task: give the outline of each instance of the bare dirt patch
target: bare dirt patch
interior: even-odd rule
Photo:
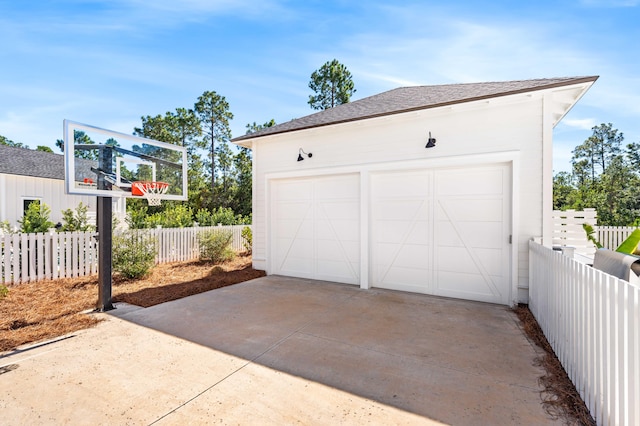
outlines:
[[[9,295],[0,300],[0,352],[8,351],[24,344],[53,338],[95,325],[100,320],[94,316],[82,313],[94,308],[97,302],[98,290],[97,276],[25,283],[9,287]],[[114,302],[124,302],[143,307],[147,307],[188,296],[242,282],[263,276],[265,272],[254,270],[251,266],[251,256],[239,256],[232,261],[219,265],[201,262],[182,262],[157,265],[148,277],[140,280],[128,280],[114,276],[112,293]]]

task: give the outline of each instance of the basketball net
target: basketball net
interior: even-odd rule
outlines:
[[[141,181],[137,181],[132,183],[132,195],[138,195],[144,197],[147,201],[149,206],[157,206],[161,205],[161,200],[162,195],[166,194],[169,187],[169,184],[165,182],[159,182],[149,181],[145,182]]]

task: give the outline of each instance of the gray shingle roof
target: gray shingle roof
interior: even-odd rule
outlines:
[[[0,145],[0,173],[64,180],[64,159],[63,155],[31,150],[23,148],[12,147],[4,145]]]
[[[395,89],[332,108],[262,130],[249,135],[245,135],[232,139],[233,142],[281,133],[382,116],[467,102],[558,87],[587,82],[594,82],[599,77],[593,76],[585,77],[572,77],[495,82],[455,84],[428,86],[403,87]]]

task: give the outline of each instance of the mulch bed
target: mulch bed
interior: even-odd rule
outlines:
[[[544,368],[546,374],[540,377],[539,382],[543,387],[541,394],[545,410],[552,418],[563,420],[566,425],[597,425],[575,387],[562,366],[532,313],[526,305],[519,305],[515,310],[522,324],[524,331],[529,339],[544,351],[544,355],[536,359],[536,364]]]

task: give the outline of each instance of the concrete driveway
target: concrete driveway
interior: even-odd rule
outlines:
[[[145,309],[125,305],[103,316],[107,321],[67,338],[0,357],[0,409],[3,424],[349,424],[553,424],[542,408],[537,380],[544,372],[533,364],[537,352],[520,330],[516,316],[507,307],[381,290],[364,290],[340,284],[271,276]]]

